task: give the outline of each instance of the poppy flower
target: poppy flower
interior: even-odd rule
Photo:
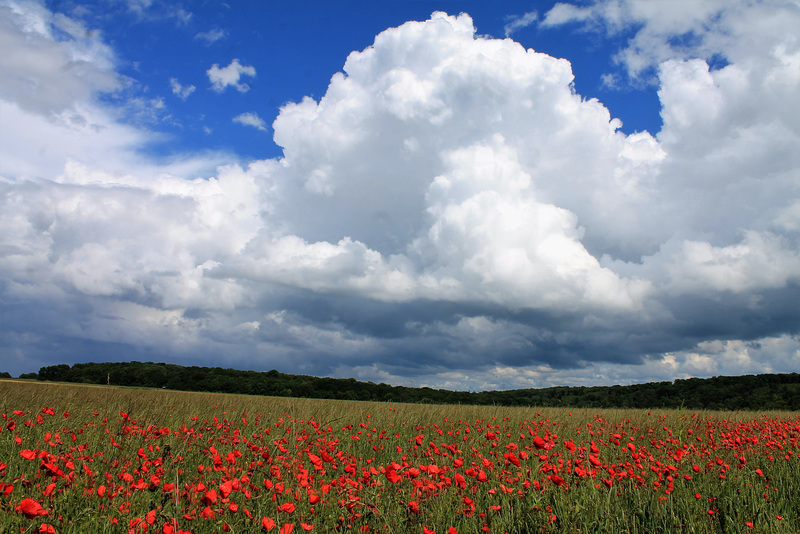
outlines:
[[[33,499],[29,498],[24,498],[20,503],[16,510],[25,515],[27,519],[32,519],[38,516],[48,515],[48,512],[42,508],[41,504],[37,501]]]
[[[263,519],[262,517],[261,525],[264,530],[269,531],[276,527],[276,525],[275,521],[270,518],[264,517]]]
[[[293,503],[288,502],[278,506],[278,510],[288,513],[292,514],[295,510],[295,504]]]
[[[392,469],[393,470],[387,470],[385,474],[386,479],[390,482],[392,483],[396,483],[402,480],[402,476],[398,475],[396,471]]]
[[[219,486],[220,493],[223,498],[227,498],[233,490],[234,486],[232,481],[228,480]]]

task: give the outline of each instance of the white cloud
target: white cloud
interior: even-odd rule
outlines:
[[[535,23],[538,19],[538,12],[533,11],[524,13],[522,16],[514,17],[504,27],[504,32],[506,37],[509,37],[519,30]]]
[[[646,181],[649,167],[663,157],[656,144],[643,136],[627,138],[616,132],[617,124],[597,102],[584,102],[570,91],[572,76],[568,63],[526,50],[511,41],[475,39],[470,18],[436,15],[427,23],[410,23],[379,35],[373,48],[351,54],[345,66],[347,77],[334,76],[325,97],[318,104],[308,99],[284,108],[275,123],[275,140],[284,147],[290,183],[302,187],[285,191],[293,200],[283,203],[303,216],[280,212],[300,234],[323,240],[346,236],[385,256],[402,254],[417,269],[416,295],[457,300],[475,299],[521,307],[542,308],[585,306],[636,307],[646,292],[647,283],[622,279],[602,266],[581,244],[582,232],[573,208],[603,210],[594,216],[599,220],[609,207],[581,194],[597,196],[608,172],[625,188],[610,187],[609,196],[638,199],[637,182]],[[587,182],[583,192],[551,179],[558,174]],[[573,205],[566,209],[558,204],[569,199]],[[388,158],[396,163],[389,169],[385,163]],[[373,134],[364,136],[368,123]],[[403,39],[415,40],[401,47]]]
[[[244,66],[240,64],[237,57],[226,67],[220,68],[218,64],[214,64],[206,71],[213,90],[220,93],[230,86],[234,87],[238,92],[248,92],[249,86],[245,83],[240,83],[239,79],[243,76],[256,77],[256,69],[251,66]]]
[[[126,100],[123,110],[127,116],[129,122],[136,124],[154,124],[172,119],[169,114],[163,97],[150,98],[138,97],[131,97]]]
[[[635,28],[635,33],[617,55],[617,60],[625,66],[631,79],[640,81],[643,77],[650,83],[657,83],[652,69],[668,59],[688,60],[694,58],[711,59],[717,55],[729,63],[750,62],[763,55],[770,55],[772,47],[786,45],[780,41],[796,42],[792,37],[797,8],[795,2],[784,0],[767,0],[757,3],[722,0],[701,0],[689,2],[655,2],[647,0],[596,0],[580,7],[566,3],[558,3],[546,13],[541,23],[544,28],[574,23],[582,25],[589,30],[615,35]]]
[[[608,2],[604,3],[598,2],[591,3],[588,7],[579,7],[572,4],[559,2],[554,5],[545,15],[542,21],[542,26],[557,26],[572,23],[585,23],[594,21],[595,24],[602,20],[606,22],[609,26],[609,31],[619,31],[619,22],[616,15],[619,7],[619,1],[613,4]]]
[[[239,123],[245,125],[251,126],[263,131],[267,131],[267,126],[265,121],[256,113],[252,112],[245,112],[233,118],[233,122]]]
[[[230,308],[244,299],[242,288],[235,282],[207,276],[218,266],[212,258],[236,255],[254,235],[259,225],[258,193],[253,178],[236,167],[220,168],[218,178],[189,180],[167,175],[158,176],[112,175],[70,162],[56,182],[45,181],[4,184],[6,191],[23,190],[30,204],[15,208],[8,196],[4,209],[2,240],[5,246],[14,251],[3,271],[11,279],[24,279],[26,269],[42,263],[41,251],[49,248],[48,267],[37,277],[40,282],[55,283],[90,296],[109,296],[144,302],[163,309],[186,308]]]
[[[653,272],[648,273],[649,278],[662,280],[666,291],[672,294],[694,294],[705,292],[731,292],[741,294],[766,289],[785,287],[789,284],[800,282],[800,253],[782,238],[773,234],[748,231],[740,241],[730,246],[713,246],[708,241],[678,240],[665,243],[658,254],[646,258],[644,262],[645,269],[652,268]]]
[[[194,14],[185,10],[182,6],[169,3],[155,2],[152,0],[125,0],[128,10],[131,14],[135,15],[138,20],[159,21],[166,19],[175,19],[178,26],[184,25],[188,25]]]
[[[228,31],[224,29],[215,28],[204,32],[200,32],[195,35],[195,39],[203,41],[208,45],[210,45],[217,41],[227,37]]]
[[[132,11],[142,13],[149,9],[153,4],[153,0],[125,0],[129,10]]]
[[[446,172],[435,178],[427,193],[428,212],[434,220],[426,236],[414,241],[414,247],[423,258],[435,250],[435,256],[424,259],[431,262],[425,273],[437,279],[455,279],[466,283],[466,296],[524,308],[622,307],[627,308],[638,307],[647,290],[647,283],[623,280],[610,270],[601,267],[580,243],[581,233],[576,216],[567,210],[538,200],[530,176],[520,166],[517,154],[506,146],[504,138],[497,136],[490,144],[465,147],[446,155]]]
[[[195,91],[196,87],[193,85],[184,86],[178,82],[177,78],[170,78],[169,82],[173,94],[179,98],[184,101]]]

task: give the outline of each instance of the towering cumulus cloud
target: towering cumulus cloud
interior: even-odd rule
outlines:
[[[42,359],[55,346],[76,357],[87,346],[123,357],[145,350],[179,362],[207,362],[222,355],[230,365],[460,388],[517,387],[662,379],[694,375],[791,370],[800,362],[800,122],[800,40],[747,22],[775,17],[796,28],[800,15],[792,5],[721,5],[665,24],[658,14],[633,1],[630,21],[611,20],[610,10],[560,7],[539,17],[543,26],[591,20],[613,33],[615,23],[639,28],[631,47],[618,53],[632,78],[651,70],[662,102],[663,130],[626,135],[601,102],[575,94],[571,64],[505,40],[477,36],[470,16],[439,14],[381,32],[369,48],[351,53],[320,99],[284,104],[272,127],[283,158],[219,166],[211,179],[190,175],[209,161],[169,169],[141,162],[124,169],[74,156],[55,174],[42,176],[7,167],[0,183],[0,294],[4,303],[1,333],[8,358]],[[20,104],[8,89],[1,104],[35,120],[48,121],[54,136],[73,128]],[[706,31],[695,50],[668,48],[671,38],[698,27]],[[752,50],[741,47],[738,36],[747,36]],[[715,25],[703,26],[695,18],[706,17]],[[19,23],[14,32],[35,31]]]
[[[604,107],[594,101],[586,102],[571,91],[572,74],[568,62],[527,50],[512,41],[476,39],[468,16],[451,17],[438,13],[425,23],[413,22],[380,34],[371,48],[349,56],[342,74],[335,76],[320,103],[310,99],[284,107],[275,123],[275,139],[284,149],[283,170],[274,176],[279,200],[274,216],[290,225],[291,236],[280,243],[281,257],[291,260],[284,265],[277,261],[271,241],[248,257],[269,277],[291,277],[292,285],[334,290],[349,286],[355,294],[386,301],[435,300],[492,304],[516,310],[638,309],[650,286],[646,281],[626,279],[601,266],[582,244],[583,231],[575,208],[589,209],[600,222],[607,203],[595,201],[590,195],[618,196],[619,186],[603,183],[617,171],[620,182],[645,181],[663,155],[651,136],[624,137]],[[342,271],[330,264],[320,269],[320,254],[337,257]],[[299,235],[313,243],[297,241]],[[322,248],[319,242],[336,244]]]

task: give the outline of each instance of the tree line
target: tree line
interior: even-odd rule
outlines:
[[[583,408],[676,408],[722,410],[800,410],[800,373],[712,377],[706,379],[692,378],[670,382],[657,382],[624,386],[560,387],[473,392],[399,386],[348,379],[326,378],[282,373],[276,370],[262,372],[133,361],[127,362],[64,364],[42,367],[38,373],[23,374],[20,378],[79,383],[158,388],[188,391],[215,392],[270,396],[389,402]]]

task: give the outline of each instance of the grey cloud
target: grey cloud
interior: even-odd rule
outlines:
[[[79,23],[63,16],[55,17],[48,11],[32,3],[4,3],[0,8],[0,45],[5,52],[0,59],[0,99],[11,101],[26,110],[49,117],[75,108],[76,103],[91,100],[96,93],[116,91],[124,85],[122,79],[114,70],[114,55],[110,47],[102,42],[99,35],[82,29]],[[66,31],[62,40],[55,40],[52,35],[56,24]]]

